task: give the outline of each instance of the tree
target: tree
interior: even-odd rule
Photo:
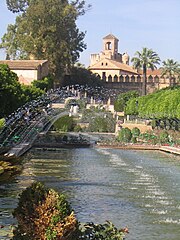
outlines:
[[[120,112],[124,111],[128,101],[133,98],[135,98],[139,96],[138,92],[133,90],[134,91],[129,91],[125,93],[122,93],[118,95],[116,101],[115,99],[114,105],[115,111],[122,111]]]
[[[39,89],[44,90],[46,91],[49,90],[53,88],[53,80],[52,76],[48,75],[50,76],[45,77],[41,80],[34,80],[32,83],[33,86],[37,88],[41,88]]]
[[[8,9],[14,13],[21,12],[23,11],[23,13],[29,4],[30,0],[6,0],[6,3],[8,7]]]
[[[79,53],[83,51],[86,47],[83,41],[86,34],[78,30],[76,25],[76,21],[80,15],[82,15],[86,12],[85,5],[85,1],[76,0],[69,3],[68,0],[46,0],[46,4],[44,4],[44,0],[9,0],[7,2],[9,10],[16,12],[21,12],[21,14],[16,17],[16,21],[14,25],[9,25],[7,32],[2,39],[1,48],[5,48],[7,54],[13,59],[19,59],[24,58],[28,59],[32,58],[37,59],[48,59],[51,73],[55,76],[56,81],[60,80],[64,74],[68,72],[72,65],[76,62],[79,57]]]
[[[167,76],[165,77],[169,78],[170,82],[170,86],[174,86],[175,84],[175,82],[176,76],[180,76],[180,64],[176,61],[175,61],[172,59],[166,59],[168,60],[161,62],[163,63],[163,67],[161,68],[162,70],[162,75],[161,75],[162,77]]]
[[[73,85],[77,84],[84,85],[88,85],[92,87],[101,86],[102,86],[102,82],[99,77],[95,74],[92,73],[92,72],[81,65],[79,64],[75,65],[77,66],[73,66],[70,73],[67,77],[66,81],[64,81],[64,85]]]
[[[16,109],[21,105],[21,96],[22,92],[20,83],[18,82],[18,78],[16,74],[10,71],[9,67],[7,65],[3,64],[1,65],[0,66],[0,118],[8,115]]]
[[[147,70],[149,67],[152,71],[157,68],[156,65],[157,64],[159,64],[160,60],[160,59],[157,53],[155,53],[152,49],[144,48],[143,47],[142,52],[137,51],[135,54],[135,58],[134,56],[131,61],[133,62],[133,67],[134,65],[135,69],[142,69],[143,71],[143,80],[142,91],[142,95],[146,95],[147,75]]]

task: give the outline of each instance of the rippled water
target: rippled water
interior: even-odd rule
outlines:
[[[180,240],[180,157],[154,151],[137,151],[110,149],[80,148],[82,149],[61,149],[55,152],[49,151],[33,151],[31,160],[25,163],[25,168],[22,174],[16,178],[13,182],[6,184],[0,186],[0,224],[5,225],[5,230],[7,230],[8,226],[15,222],[11,214],[17,203],[18,194],[35,180],[41,181],[45,182],[47,186],[52,187],[66,194],[74,209],[77,214],[78,219],[82,222],[91,221],[98,223],[103,223],[106,219],[112,221],[116,226],[121,227],[128,226],[130,231],[127,240]],[[0,239],[8,239],[8,237],[1,237]],[[0,235],[3,235],[0,229]]]

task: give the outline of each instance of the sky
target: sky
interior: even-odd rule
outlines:
[[[141,51],[143,47],[150,48],[157,53],[162,61],[170,59],[180,62],[180,0],[86,0],[87,4],[91,4],[92,6],[90,10],[88,10],[84,16],[80,16],[77,22],[77,26],[81,31],[86,32],[86,36],[84,40],[87,45],[87,49],[81,54],[79,62],[88,67],[90,60],[90,55],[93,53],[100,53],[103,47],[102,43],[102,39],[109,34],[112,34],[119,39],[119,52],[122,53],[126,52],[130,55],[131,59],[136,51]],[[0,0],[0,39],[6,31],[8,24],[11,24],[15,22],[15,15],[9,11],[6,6],[6,0]],[[0,59],[4,59],[6,54],[0,49]]]

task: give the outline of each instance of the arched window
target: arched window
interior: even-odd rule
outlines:
[[[116,74],[114,77],[114,82],[118,82],[118,76]]]
[[[135,76],[133,74],[131,77],[131,82],[135,82]]]
[[[159,81],[159,77],[156,75],[154,78],[155,83],[158,83]]]
[[[106,79],[106,72],[102,72],[102,79],[105,83]]]
[[[112,76],[110,74],[108,77],[108,82],[112,82]]]
[[[119,80],[121,82],[125,81],[124,80],[124,79],[123,75],[120,75]]]
[[[107,42],[106,45],[106,50],[111,50],[112,48],[112,43],[111,42]]]
[[[137,82],[141,82],[141,76],[139,74],[137,77]]]
[[[150,76],[148,76],[147,81],[149,82],[153,82],[153,78],[150,74]]]
[[[125,82],[129,82],[129,77],[130,76],[126,75],[125,80]]]

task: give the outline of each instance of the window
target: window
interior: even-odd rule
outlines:
[[[111,50],[112,49],[112,45],[111,42],[107,42],[106,45],[106,50]]]

